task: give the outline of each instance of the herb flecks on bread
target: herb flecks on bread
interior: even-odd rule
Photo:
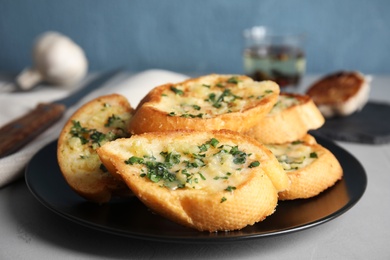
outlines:
[[[268,147],[276,157],[283,168],[287,172],[291,171],[295,171],[305,167],[311,164],[314,160],[318,158],[318,154],[312,147],[308,145],[304,145],[303,142],[298,140],[290,143],[285,144],[271,145],[266,145],[267,149]]]
[[[136,111],[134,118],[130,124],[130,132],[136,134],[147,132],[180,129],[205,130],[217,130],[226,129],[236,131],[242,131],[248,129],[262,119],[272,108],[276,101],[279,94],[279,86],[275,83],[270,81],[256,82],[246,76],[234,75],[216,75],[215,74],[188,80],[175,84],[168,84],[157,87],[150,92],[141,102]]]
[[[65,179],[72,188],[79,194],[88,200],[100,203],[106,202],[110,200],[112,195],[127,195],[131,193],[124,183],[119,179],[111,175],[101,162],[96,152],[96,149],[106,143],[118,138],[129,137],[128,124],[131,117],[132,109],[126,98],[116,94],[102,96],[87,103],[78,109],[70,118],[64,127],[61,133],[58,141],[57,156],[61,171]]]
[[[186,84],[174,86],[173,85],[162,93],[161,103],[156,104],[156,108],[167,112],[168,116],[190,117],[209,118],[228,113],[237,112],[241,112],[249,106],[251,106],[268,95],[272,94],[273,90],[265,85],[260,87],[256,84],[249,84],[250,80],[234,76],[228,76],[215,81],[214,77],[209,80],[205,79],[202,81],[192,84]]]
[[[276,115],[276,114],[280,113],[284,110],[289,108],[300,104],[301,102],[295,95],[291,94],[283,94],[279,95],[278,100],[275,104],[272,109],[269,113],[268,116]]]
[[[233,191],[245,178],[251,169],[260,165],[259,161],[255,159],[255,155],[247,153],[241,150],[238,145],[233,144],[221,144],[215,137],[199,145],[191,145],[179,144],[171,147],[167,147],[159,152],[153,151],[152,155],[147,153],[141,156],[132,156],[124,162],[133,166],[138,165],[142,166],[140,176],[145,177],[163,187],[166,187],[173,190],[182,188],[199,189],[209,189],[217,191]]]
[[[298,140],[290,143],[269,145],[266,145],[276,157],[285,170],[291,181],[290,187],[286,190],[279,193],[279,199],[282,200],[306,199],[316,196],[330,187],[334,185],[337,181],[341,179],[343,175],[343,169],[334,155],[329,150],[309,139],[310,143]]]
[[[113,166],[134,193],[141,201],[155,212],[183,225],[202,230],[212,231],[223,230],[236,230],[260,221],[274,212],[277,201],[277,190],[273,183],[273,179],[289,179],[276,159],[269,150],[254,140],[234,132],[224,130],[211,132],[203,131],[181,131],[152,132],[133,136],[127,139],[118,139],[105,145],[98,149],[98,154],[105,165],[110,168]]]

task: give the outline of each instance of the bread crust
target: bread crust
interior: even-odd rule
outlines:
[[[316,196],[330,187],[332,187],[336,182],[342,178],[343,174],[343,169],[335,156],[327,149],[319,144],[315,143],[313,139],[309,138],[310,134],[306,138],[310,143],[295,144],[295,146],[305,146],[311,149],[311,155],[315,155],[315,159],[310,164],[296,170],[285,170],[291,182],[290,187],[286,190],[279,193],[279,200],[284,200],[307,199]],[[293,146],[293,144],[288,144]]]
[[[64,126],[59,136],[57,148],[57,158],[60,169],[66,181],[73,190],[81,196],[90,201],[101,203],[108,202],[112,196],[130,196],[131,192],[125,183],[120,179],[111,175],[109,171],[114,172],[113,169],[107,169],[102,168],[102,164],[96,152],[96,148],[106,142],[117,137],[107,137],[112,134],[120,137],[129,136],[127,129],[133,110],[125,97],[117,94],[112,94],[99,97],[85,104],[81,107],[72,115]],[[97,140],[96,138],[103,138],[102,134],[106,135],[106,139]],[[95,138],[96,143],[90,139]]]
[[[300,139],[306,135],[309,130],[313,130],[319,128],[324,124],[325,120],[321,113],[310,97],[306,95],[287,93],[281,93],[278,102],[282,102],[280,98],[293,99],[295,103],[285,108],[276,109],[276,104],[274,109],[257,124],[245,133],[264,144],[280,144],[294,141]]]
[[[248,77],[239,75],[221,75],[214,74],[192,79],[176,84],[166,84],[155,88],[142,100],[137,108],[132,121],[129,127],[129,131],[133,134],[138,134],[146,132],[175,130],[176,129],[206,130],[215,130],[226,129],[241,132],[247,130],[259,122],[272,108],[276,101],[280,90],[278,85],[272,81],[255,82]],[[223,102],[210,101],[210,95],[215,94],[215,99],[221,98],[222,93],[230,93],[227,97],[222,98]],[[181,111],[182,102],[189,102],[187,108],[190,112],[188,113]],[[180,94],[172,95],[172,89],[179,89]],[[192,109],[190,105],[195,106],[200,110],[197,111]],[[238,110],[236,104],[241,102]],[[223,87],[217,86],[223,82]],[[230,99],[230,101],[224,101],[224,99]],[[217,110],[216,105],[221,106]],[[260,95],[265,95],[257,99]],[[209,98],[209,103],[205,102]]]
[[[259,143],[248,137],[227,130],[213,131],[193,131],[179,130],[181,131],[153,132],[135,135],[128,139],[119,139],[104,145],[98,149],[98,153],[104,165],[113,165],[136,196],[147,206],[155,212],[177,223],[203,231],[236,230],[260,221],[274,212],[277,202],[277,191],[269,177],[273,175],[285,176],[285,173],[271,152]],[[190,149],[200,146],[212,138],[219,139],[219,145],[226,144],[235,145],[250,155],[251,160],[256,160],[260,162],[258,167],[248,168],[244,175],[232,175],[222,183],[228,182],[234,176],[242,178],[235,186],[234,191],[221,190],[218,185],[205,184],[200,188],[184,188],[170,189],[153,182],[141,174],[146,172],[139,164],[131,165],[124,162],[135,155],[147,158],[141,154],[153,151],[158,154],[160,150],[169,149],[179,151],[183,145]],[[207,183],[206,179],[214,182],[210,175],[206,175],[203,183]],[[138,154],[140,150],[136,147],[143,147],[144,151]],[[221,174],[211,170],[211,174]],[[212,159],[207,163],[212,165]]]

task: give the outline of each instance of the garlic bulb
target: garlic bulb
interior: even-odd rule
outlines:
[[[70,85],[82,79],[86,75],[88,67],[88,62],[86,57],[82,48],[75,43],[68,37],[56,32],[47,32],[37,38],[33,48],[33,67],[23,70],[17,78],[17,82],[21,89],[26,90],[30,89],[40,82],[44,81],[54,85],[58,85],[65,86]]]

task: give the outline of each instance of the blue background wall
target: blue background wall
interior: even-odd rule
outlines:
[[[241,51],[243,46],[242,30],[253,25],[265,25],[280,29],[298,29],[306,33],[307,69],[309,73],[325,73],[341,69],[355,69],[367,73],[390,74],[390,0],[288,0],[284,1],[266,0],[96,0],[0,0],[0,71],[18,72],[31,64],[31,48],[34,38],[39,34],[48,30],[56,30],[69,36],[85,50],[90,63],[90,71],[102,70],[118,66],[124,66],[130,70],[137,71],[152,68],[161,68],[180,72],[223,73],[242,73]]]

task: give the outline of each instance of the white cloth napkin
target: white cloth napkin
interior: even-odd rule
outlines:
[[[179,82],[187,78],[185,75],[163,70],[152,69],[130,76],[126,73],[122,73],[109,80],[104,86],[89,94],[72,107],[67,110],[64,117],[58,122],[16,153],[0,159],[0,188],[22,177],[26,166],[35,153],[44,146],[57,138],[63,126],[67,120],[75,111],[78,108],[86,102],[101,95],[116,93],[123,95],[128,98],[131,106],[135,108],[141,99],[154,87],[166,83],[172,83]],[[0,126],[1,126],[31,110],[40,102],[49,102],[67,96],[71,91],[68,89],[63,89],[45,86],[31,92],[19,93],[4,93],[0,94]]]

